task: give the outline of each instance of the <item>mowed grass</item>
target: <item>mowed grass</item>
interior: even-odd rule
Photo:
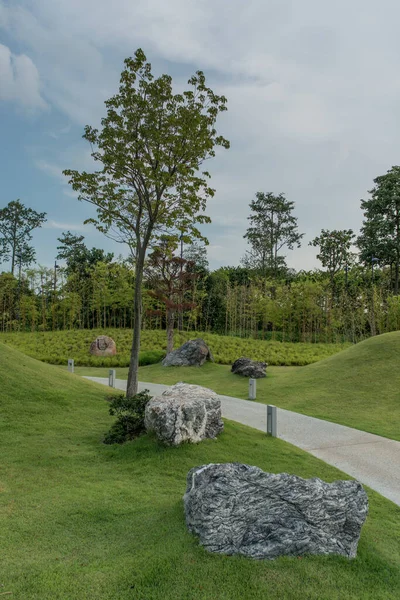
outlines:
[[[400,332],[393,332],[366,340],[318,363],[303,367],[271,367],[267,369],[267,378],[257,380],[257,401],[338,423],[400,441]],[[229,367],[207,363],[200,368],[165,368],[159,364],[140,368],[140,381],[171,384],[181,381],[206,386],[221,394],[247,399],[248,395],[248,380],[231,373]],[[108,375],[108,370],[82,368],[77,370],[78,374],[104,377]],[[127,379],[127,369],[117,369],[117,378]]]
[[[278,439],[267,438],[260,432],[227,421],[224,433],[218,439],[174,449],[163,447],[148,435],[123,446],[106,446],[101,443],[102,436],[111,424],[103,388],[54,367],[36,361],[0,344],[0,437],[1,459],[0,494],[0,593],[11,592],[10,597],[20,600],[213,600],[272,599],[309,600],[368,599],[397,600],[400,587],[400,508],[368,489],[370,512],[360,540],[358,557],[353,562],[340,557],[283,558],[273,561],[254,561],[246,558],[211,555],[200,547],[196,538],[186,531],[182,501],[188,471],[191,467],[211,462],[239,461],[259,466],[267,471],[292,473],[305,477],[320,477],[327,481],[347,477],[335,469]]]
[[[133,332],[129,329],[106,329],[102,330],[79,330],[48,332],[28,332],[0,333],[0,340],[41,361],[61,365],[66,364],[69,358],[75,359],[75,365],[98,367],[128,367],[130,362],[130,353]],[[239,338],[198,332],[176,332],[174,340],[176,348],[189,339],[202,337],[212,350],[215,360],[219,364],[231,364],[242,355],[256,360],[264,361],[272,365],[305,365],[310,364],[339,352],[351,344],[287,343]],[[162,330],[144,330],[141,335],[141,365],[151,364],[159,361],[166,354],[166,332]],[[94,357],[89,354],[90,345],[98,335],[108,335],[115,340],[118,354],[114,357]]]

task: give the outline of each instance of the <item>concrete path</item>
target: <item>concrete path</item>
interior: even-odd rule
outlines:
[[[278,437],[304,450],[357,479],[400,506],[400,442],[326,421],[277,408]],[[223,416],[262,431],[266,432],[266,405],[227,396],[220,396]],[[139,383],[139,390],[148,389],[152,395],[159,395],[170,386],[148,383]],[[88,379],[108,386],[108,378],[87,377]],[[126,380],[116,380],[116,388],[126,391]]]

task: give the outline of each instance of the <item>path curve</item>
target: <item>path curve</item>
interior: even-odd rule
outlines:
[[[400,442],[323,420],[278,408],[277,411],[278,437],[306,451],[327,463],[350,475],[400,506]],[[266,405],[227,396],[220,395],[223,417],[266,432]],[[139,390],[148,389],[151,395],[159,395],[170,386],[158,384],[139,382]],[[125,391],[128,383],[124,380],[116,379],[116,388]],[[108,386],[108,378],[86,377],[91,380]]]

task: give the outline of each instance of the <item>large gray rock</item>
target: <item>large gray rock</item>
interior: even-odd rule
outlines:
[[[145,410],[145,423],[147,431],[154,431],[159,439],[166,444],[175,446],[185,442],[197,443],[205,438],[215,438],[223,429],[223,422],[221,418],[221,403],[217,395],[211,390],[200,386],[178,383],[166,391],[159,397],[152,398],[148,403]]]
[[[257,467],[236,463],[204,465],[190,470],[187,477],[187,488],[184,498],[186,522],[190,531],[200,537],[200,542],[208,551],[230,555],[239,554],[249,557],[273,559],[281,555],[336,554],[351,558],[355,558],[361,529],[368,512],[368,498],[361,484],[356,481],[339,481],[329,484],[317,478],[306,480],[293,475],[265,473]]]
[[[206,343],[200,338],[192,340],[186,342],[179,348],[168,354],[162,362],[162,366],[202,366],[206,360],[214,361],[212,354]]]
[[[254,361],[248,358],[242,357],[234,362],[231,369],[231,372],[248,378],[253,378],[257,379],[266,377],[266,373],[267,363],[263,362]]]

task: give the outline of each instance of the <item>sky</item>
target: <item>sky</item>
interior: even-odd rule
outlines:
[[[67,230],[85,235],[87,244],[126,254],[125,249],[82,222],[92,214],[89,205],[79,202],[61,172],[68,167],[83,170],[92,168],[90,149],[82,136],[85,124],[97,125],[105,114],[104,101],[116,92],[124,59],[142,47],[156,74],[169,73],[179,89],[198,68],[204,71],[212,90],[228,98],[228,111],[220,116],[217,130],[232,143],[229,151],[220,151],[208,166],[216,193],[206,210],[213,222],[203,230],[209,240],[208,255],[212,267],[238,264],[247,247],[243,236],[248,225],[249,204],[257,191],[283,193],[294,203],[300,232],[305,234],[302,247],[286,254],[289,266],[299,270],[317,267],[316,249],[307,245],[323,229],[359,229],[362,221],[360,202],[373,186],[373,179],[400,162],[400,39],[398,32],[400,5],[396,0],[338,0],[334,3],[311,0],[112,0],[0,0],[0,207],[18,198],[27,206],[48,213],[47,224],[33,236],[39,263],[50,266],[54,261],[58,236]]]

